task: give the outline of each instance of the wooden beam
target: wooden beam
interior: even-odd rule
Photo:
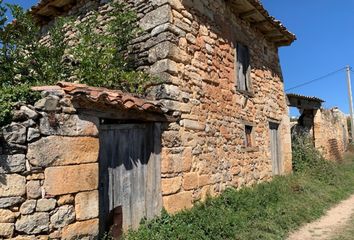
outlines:
[[[258,11],[255,9],[252,10],[240,13],[239,16],[242,20],[243,19],[251,16],[257,13]]]
[[[64,13],[64,9],[62,7],[58,7],[50,5],[46,7],[49,9],[47,10],[51,10],[49,11],[53,12],[54,15],[59,16],[57,15],[62,15]]]
[[[284,36],[279,36],[281,35],[277,36],[271,37],[266,38],[271,41],[275,41],[276,42],[284,40]]]
[[[264,33],[265,37],[272,37],[279,34],[279,30],[272,30]]]
[[[258,27],[264,25],[266,23],[268,23],[268,20],[261,20],[263,21],[254,22],[251,24],[255,27]]]
[[[34,18],[35,17],[37,20],[38,18],[39,24],[45,23],[43,24],[50,22],[51,20],[51,18],[50,17],[39,14],[35,14]]]
[[[293,41],[289,40],[285,40],[283,41],[275,41],[274,44],[278,46],[287,46],[291,45],[291,42]]]

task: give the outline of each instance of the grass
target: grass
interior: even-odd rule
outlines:
[[[348,225],[343,228],[340,233],[336,234],[336,236],[330,239],[333,240],[353,240],[354,236],[354,218],[353,216]]]
[[[352,154],[347,160],[340,164],[332,164],[324,161],[318,162],[298,173],[283,177],[276,177],[272,182],[260,184],[253,187],[240,190],[229,189],[219,197],[198,204],[190,210],[182,212],[173,216],[163,213],[161,217],[143,224],[138,231],[130,232],[124,237],[131,240],[138,239],[170,240],[175,239],[182,240],[205,239],[226,239],[245,240],[260,239],[264,240],[271,239],[284,239],[292,231],[304,224],[320,217],[332,206],[354,193],[354,157]]]

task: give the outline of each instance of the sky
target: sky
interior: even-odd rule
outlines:
[[[354,66],[354,0],[342,0],[338,1],[330,0],[263,0],[262,2],[267,10],[278,19],[292,32],[296,34],[298,40],[289,47],[283,47],[279,49],[280,57],[286,89],[317,78],[339,69],[348,65]],[[337,106],[345,113],[349,113],[349,100],[346,79],[346,74],[344,70],[335,75],[312,84],[297,89],[291,90],[291,92],[310,96],[316,96],[325,100],[324,107],[328,108]]]
[[[300,84],[323,76],[335,71],[348,65],[354,66],[354,0],[342,0],[338,1],[330,0],[262,0],[262,2],[271,15],[282,21],[283,24],[292,32],[296,34],[298,40],[289,47],[282,47],[279,52],[286,90]],[[337,106],[345,113],[349,113],[349,102],[345,71],[344,70],[332,76],[306,86],[288,91],[290,92],[310,96],[314,96],[319,97],[325,100],[324,107],[329,108]],[[35,4],[38,0],[4,0],[8,3],[15,3],[27,8]],[[295,115],[297,111],[292,110],[292,115]]]

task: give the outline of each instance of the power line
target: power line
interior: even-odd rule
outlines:
[[[319,81],[335,74],[341,71],[346,69],[346,67],[344,67],[342,68],[337,70],[333,72],[327,74],[318,78],[314,79],[310,81],[305,82],[301,84],[295,86],[285,90],[286,91],[292,90],[295,89],[311,84],[311,83]]]

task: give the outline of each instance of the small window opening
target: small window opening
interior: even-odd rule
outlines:
[[[251,92],[252,89],[251,84],[251,71],[250,56],[250,52],[248,47],[242,44],[238,43],[237,42],[236,53],[236,58],[235,60],[236,64],[235,69],[236,67],[236,87],[239,91],[250,92]]]
[[[265,45],[264,47],[264,54],[267,55],[268,55],[268,49]]]
[[[252,134],[253,127],[248,125],[246,125],[245,128],[245,146],[248,147],[253,147]]]

